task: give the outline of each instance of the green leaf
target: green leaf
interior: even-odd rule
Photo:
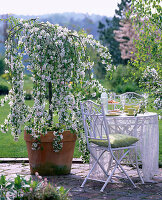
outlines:
[[[9,190],[12,188],[13,184],[14,183],[11,183],[9,184],[5,187]]]
[[[4,187],[6,184],[7,183],[6,178],[4,175],[1,175],[0,181],[0,185],[2,185]]]

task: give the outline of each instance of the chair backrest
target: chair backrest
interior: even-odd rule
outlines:
[[[141,95],[134,92],[127,92],[122,94],[124,97],[125,95],[126,101],[126,105],[137,105],[141,102],[140,101],[144,99],[145,98]]]
[[[137,110],[139,109],[140,101],[143,101],[144,100],[144,96],[136,93],[134,92],[128,92],[118,95],[114,94],[114,100],[118,102],[118,104],[114,104],[114,109],[123,109],[122,102],[122,97],[124,97],[125,101],[124,105],[125,104],[124,110],[126,110],[130,107],[135,106],[136,111]]]
[[[126,116],[119,116],[117,117],[109,117],[109,120],[107,120],[108,125],[109,129],[109,133],[112,134],[124,134],[136,137],[138,137],[137,133],[137,129],[139,132],[140,130],[138,130],[138,126],[137,127],[138,121],[138,117],[134,116],[133,117],[131,116],[132,117]]]
[[[85,134],[86,136],[87,143],[89,146],[89,139],[96,139],[100,140],[100,139],[104,140],[108,140],[108,144],[110,145],[109,138],[109,130],[108,125],[106,122],[105,115],[103,107],[103,104],[99,105],[89,100],[82,102],[80,102],[81,108],[82,117],[83,121]]]

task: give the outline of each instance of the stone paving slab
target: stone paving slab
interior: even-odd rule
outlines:
[[[72,200],[99,200],[103,199],[110,200],[141,200],[145,199],[162,200],[162,169],[159,169],[159,175],[153,178],[153,182],[149,182],[142,185],[138,177],[132,178],[136,184],[137,188],[135,188],[129,183],[127,179],[122,179],[122,183],[118,178],[118,183],[109,183],[102,194],[100,191],[101,187],[104,184],[98,181],[88,180],[84,188],[79,188],[82,183],[89,170],[89,165],[85,164],[73,163],[72,166],[71,174],[62,176],[49,176],[47,177],[50,182],[59,186],[63,186],[66,188],[70,189],[70,195]],[[14,178],[18,174],[25,176],[30,177],[30,168],[28,163],[0,163],[0,175],[5,175],[9,178]],[[131,174],[136,174],[132,170]]]
[[[28,158],[0,158],[0,163],[6,163],[11,162],[18,163],[22,163],[27,162],[28,164],[29,160]]]
[[[12,163],[10,162],[17,163],[29,163],[29,159],[27,158],[0,158],[0,163]],[[82,159],[80,158],[73,158],[72,162],[75,163],[83,163]]]

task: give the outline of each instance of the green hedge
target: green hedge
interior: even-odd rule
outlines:
[[[117,67],[112,74],[112,78],[110,74],[111,73],[107,73],[106,80],[110,90],[118,94],[119,94],[127,92],[135,92],[139,91],[138,83],[133,81],[131,75],[131,69],[128,67],[130,66],[121,65],[117,66]]]
[[[3,95],[8,94],[9,90],[10,90],[10,84],[4,79],[0,77],[0,95]]]

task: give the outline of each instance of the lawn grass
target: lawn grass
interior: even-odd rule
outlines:
[[[28,157],[26,146],[25,142],[23,138],[24,137],[23,130],[22,133],[20,136],[19,141],[17,141],[17,142],[13,140],[13,136],[11,135],[11,131],[7,131],[9,132],[5,134],[1,132],[0,133],[0,158],[24,158]],[[9,105],[7,104],[6,103],[4,107],[0,107],[0,124],[2,124],[7,116],[9,112]],[[74,156],[75,158],[79,158],[81,156],[81,152],[79,150],[79,143],[80,142],[76,141],[75,151],[74,152]],[[26,100],[26,104],[30,106],[33,105],[33,101],[32,100],[28,100],[27,102]],[[0,99],[4,97],[2,96],[0,96]]]
[[[24,90],[28,93],[30,93],[32,90],[33,86],[33,82],[30,77],[29,78],[24,80]]]
[[[2,134],[0,131],[0,158],[27,158],[28,156],[27,151],[26,144],[23,138],[24,136],[24,134],[21,134],[21,135],[18,142],[14,141],[12,136],[11,135],[9,131],[7,134]],[[74,158],[79,158],[81,156],[81,152],[79,152],[79,143],[77,140],[76,142],[74,154]]]

